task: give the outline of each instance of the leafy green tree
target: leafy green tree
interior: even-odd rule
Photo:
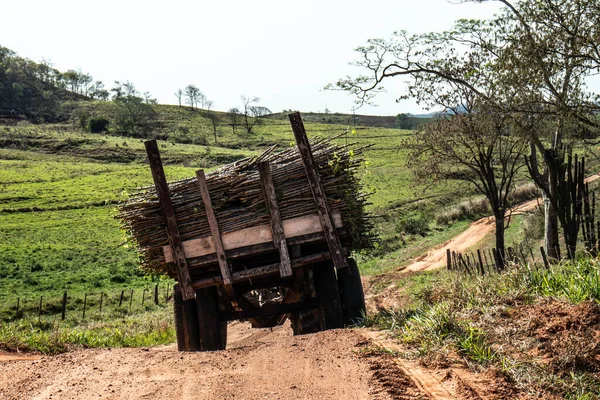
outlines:
[[[155,116],[155,112],[153,106],[145,102],[144,98],[140,97],[139,93],[131,82],[120,83],[115,81],[115,87],[110,90],[113,91],[113,100],[117,107],[114,124],[116,132],[136,137],[147,137],[152,128],[152,122]]]
[[[486,108],[511,115],[512,129],[530,142],[530,163],[542,168],[531,168],[535,182],[547,182],[539,186],[545,198],[546,231],[545,236],[546,248],[551,257],[559,258],[557,206],[558,184],[560,171],[555,160],[561,157],[560,149],[565,141],[579,140],[580,132],[597,132],[599,126],[596,117],[600,103],[597,94],[588,92],[584,83],[600,68],[600,58],[597,43],[600,32],[597,17],[600,13],[600,3],[590,0],[578,0],[559,2],[552,0],[523,0],[515,3],[505,0],[497,0],[505,6],[498,15],[489,20],[459,20],[451,31],[410,36],[405,32],[398,32],[389,40],[373,39],[357,50],[360,56],[356,63],[368,73],[354,78],[348,77],[337,82],[336,87],[356,95],[360,103],[370,102],[376,93],[384,89],[383,84],[390,78],[401,76],[408,78],[407,90],[400,98],[411,97],[428,106],[447,103],[455,90],[466,90],[478,96],[481,101],[486,103]],[[431,81],[436,85],[422,85]]]
[[[200,101],[203,96],[203,95],[199,88],[194,85],[189,84],[185,89],[186,102],[189,104],[192,109],[192,110],[196,107],[197,109],[197,105]]]

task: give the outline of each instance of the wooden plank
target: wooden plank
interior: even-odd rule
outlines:
[[[267,243],[273,243],[273,236],[269,225],[260,225],[231,232],[221,235],[223,246],[226,251]],[[284,234],[287,239],[322,232],[319,216],[315,214],[307,216],[288,219],[282,221]],[[185,257],[190,258],[194,258],[216,253],[214,242],[211,236],[201,238],[193,239],[183,242],[183,246]],[[170,246],[164,246],[163,251],[166,262],[174,262],[172,250]],[[333,212],[335,227],[342,228],[341,214],[337,210]]]
[[[168,239],[172,253],[172,261],[175,261],[177,268],[177,276],[183,299],[187,300],[195,298],[195,293],[191,286],[191,281],[184,250],[182,244],[177,224],[176,217],[172,203],[156,140],[151,140],[144,143],[149,161],[157,193],[165,221]]]
[[[298,148],[298,150],[301,156],[311,191],[313,195],[320,220],[334,265],[337,268],[347,267],[347,262],[342,252],[342,247],[340,239],[338,235],[328,206],[327,201],[318,173],[317,167],[314,162],[313,156],[303,123],[299,111],[288,115]]]
[[[231,278],[231,274],[227,260],[217,220],[213,210],[210,195],[206,181],[205,175],[203,170],[197,170],[196,174],[209,225],[211,231],[213,242],[217,256],[224,286],[231,286],[232,281]]]
[[[278,250],[277,249],[272,241],[267,243],[259,244],[230,250],[226,250],[226,254],[229,261],[244,257],[255,256],[271,252]],[[296,258],[300,255],[294,255],[294,247],[303,244],[321,242],[325,241],[324,236],[321,231],[320,233],[299,236],[286,239],[291,258]],[[216,253],[196,258],[188,258],[188,265],[190,269],[190,275],[194,269],[201,268],[208,265],[217,263]]]
[[[233,273],[232,278],[233,283],[236,283],[246,281],[263,276],[273,274],[279,272],[279,263],[272,264]],[[296,268],[330,259],[329,251],[324,253],[319,253],[291,260],[291,264],[292,268]],[[221,284],[223,280],[219,277],[212,278],[195,281],[192,284],[195,289]]]
[[[288,249],[276,195],[270,166],[268,162],[259,162],[258,167],[262,189],[265,202],[270,218],[270,226],[275,246],[279,249],[280,257],[280,275],[283,277],[292,276],[292,271]]]

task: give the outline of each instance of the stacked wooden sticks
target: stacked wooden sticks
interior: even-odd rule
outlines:
[[[213,206],[222,234],[258,225],[269,224],[269,218],[263,197],[257,164],[263,160],[270,163],[282,220],[316,213],[316,208],[300,157],[296,147],[278,151],[276,147],[272,147],[259,156],[240,160],[207,174],[207,182]],[[363,148],[335,145],[333,138],[327,140],[315,139],[311,141],[313,155],[331,210],[340,210],[346,235],[344,245],[353,250],[369,248],[373,242],[371,221],[365,211],[368,196],[361,192],[361,184],[357,173],[363,162],[361,157]],[[168,243],[163,217],[154,185],[137,189],[127,202],[121,205],[117,217],[121,219],[123,228],[127,230],[141,253],[144,267],[154,271],[166,271],[162,247]],[[169,188],[182,241],[211,235],[196,177],[170,183]]]

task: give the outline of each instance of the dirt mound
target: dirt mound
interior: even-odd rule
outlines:
[[[518,324],[525,327],[520,334],[536,339],[537,344],[532,353],[536,353],[557,373],[568,373],[572,370],[591,371],[600,372],[600,306],[594,301],[586,301],[578,305],[574,305],[561,300],[549,299],[530,306],[523,306],[516,310],[512,316]]]

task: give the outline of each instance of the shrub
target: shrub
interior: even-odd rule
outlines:
[[[412,235],[418,235],[425,236],[429,229],[429,218],[425,215],[420,215],[417,217],[407,217],[400,220],[396,225],[397,231],[401,233]]]
[[[109,122],[107,119],[103,118],[92,118],[89,122],[89,131],[92,133],[103,133],[108,131],[108,128]]]

